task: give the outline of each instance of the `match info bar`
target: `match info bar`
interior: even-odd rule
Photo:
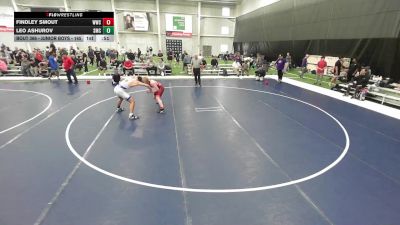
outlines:
[[[113,12],[14,12],[14,40],[17,42],[86,42],[114,42],[114,16]]]

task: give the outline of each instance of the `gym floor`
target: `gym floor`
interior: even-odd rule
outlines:
[[[131,89],[137,104],[135,110],[140,119],[135,121],[128,120],[128,112],[115,113],[116,100],[110,81],[94,81],[90,84],[68,85],[65,81],[23,82],[4,82],[0,83],[0,193],[0,225],[7,225],[215,225],[271,225],[275,224],[318,225],[328,224],[347,225],[399,224],[400,217],[400,121],[384,115],[285,83],[279,84],[272,80],[267,84],[248,79],[204,79],[202,87],[193,87],[193,80],[160,80],[166,87],[163,98],[166,108],[166,114],[157,114],[158,107],[151,96],[143,88]]]

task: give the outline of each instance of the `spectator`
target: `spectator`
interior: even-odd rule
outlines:
[[[360,91],[364,88],[367,87],[370,77],[369,67],[364,67],[366,68],[362,68],[361,71],[356,73],[354,78],[353,79],[348,85],[348,87],[346,93],[345,92],[344,96],[348,96],[350,91],[353,87],[353,90],[355,87],[355,91],[352,97],[353,98],[355,98]]]
[[[100,62],[100,65],[98,69],[99,69],[100,73],[100,74],[105,75],[105,73],[107,69],[107,62],[105,58],[102,58]]]
[[[37,50],[33,52],[35,53],[33,67],[35,76],[38,76],[39,74],[38,70],[39,66],[39,63],[43,61],[43,56],[38,48]]]
[[[161,58],[163,57],[163,54],[161,50],[159,50],[157,56]]]
[[[112,60],[117,58],[116,51],[114,50],[110,50],[109,54],[110,60],[110,64],[111,63],[111,59]]]
[[[153,63],[153,58],[149,58],[147,62],[146,69],[146,70],[148,74],[149,75],[150,75],[150,71],[154,71],[154,74],[158,73],[157,72],[157,68],[154,62]]]
[[[283,71],[285,67],[286,61],[282,56],[281,53],[275,63],[276,64],[276,68],[278,72],[278,83],[281,83],[282,81],[283,75]]]
[[[82,52],[81,50],[82,56],[82,60],[84,68],[84,72],[88,72],[88,54],[87,56],[86,52]]]
[[[4,58],[0,59],[0,74],[7,74],[8,72],[8,68],[6,62]]]
[[[196,55],[195,54],[194,59],[191,60],[191,62],[194,78],[195,76],[195,85],[197,85],[201,86],[200,69],[201,65],[201,61],[198,57],[198,55]]]
[[[240,77],[242,71],[242,67],[240,63],[241,62],[236,60],[232,63],[233,71],[235,72],[238,77]]]
[[[126,59],[123,65],[123,72],[125,75],[127,71],[131,71],[127,73],[129,74],[127,75],[133,75],[134,73],[134,65],[130,59],[128,59],[130,58]]]
[[[224,59],[225,64],[227,64],[229,59],[229,54],[227,50],[226,52],[223,56],[223,61]]]
[[[286,65],[286,70],[284,71],[289,71],[292,67],[292,58],[289,52],[288,52],[286,56],[286,63],[285,67]]]
[[[113,59],[112,58],[111,63],[110,65],[115,68],[117,68],[121,65],[121,61],[120,61],[117,59]]]
[[[317,64],[316,77],[316,82],[313,84],[318,84],[319,82],[319,85],[323,85],[321,84],[324,73],[327,66],[327,61],[326,63],[325,58],[323,55],[320,60]]]
[[[150,56],[152,56],[153,52],[152,54],[153,50],[153,49],[150,45],[149,50]]]
[[[94,51],[91,46],[89,46],[88,53],[89,54],[87,54],[90,60],[90,63],[93,67],[94,63],[94,59],[95,55]]]
[[[173,53],[170,49],[167,53],[167,59],[169,64],[172,65],[173,55]]]
[[[189,54],[185,53],[185,55],[183,61],[183,71],[185,71],[185,68],[187,73],[187,67],[190,63],[191,65],[191,58]]]
[[[268,70],[268,66],[265,62],[260,68],[259,66],[255,72],[256,77],[256,81],[263,81],[264,77],[265,77],[266,73]]]
[[[105,52],[101,47],[100,49],[100,53],[101,59],[105,59],[106,58],[105,53]]]
[[[99,66],[101,59],[101,54],[97,47],[95,47],[94,53],[96,61],[96,67],[100,67]]]
[[[206,69],[207,63],[207,62],[204,58],[200,58],[199,56],[199,58],[201,61],[201,70],[202,70]]]
[[[179,66],[180,63],[181,55],[181,53],[176,52],[174,57],[175,57],[176,62]]]
[[[55,45],[52,43],[51,45],[50,43],[50,48],[49,53],[51,54],[54,53],[52,52],[57,53],[57,49]]]
[[[339,77],[340,76],[343,64],[343,57],[339,57],[339,58],[336,62],[334,66],[333,76],[330,82],[329,86],[332,87],[336,86],[336,82]]]
[[[47,59],[47,61],[50,56],[50,50],[49,46],[46,46],[45,57]]]
[[[82,60],[81,56],[76,56],[78,57],[74,60],[75,64],[75,68],[79,70],[80,73],[84,65],[83,58]]]
[[[303,78],[305,73],[308,72],[307,66],[308,64],[308,59],[309,55],[307,53],[303,59],[302,58],[301,71],[300,78]]]
[[[263,66],[264,62],[264,58],[261,54],[257,53],[256,64],[256,68],[259,68]]]
[[[181,58],[182,63],[183,62],[185,57],[187,53],[185,50],[180,56]]]
[[[247,60],[246,59],[242,65],[242,73],[247,76],[249,76],[250,68],[250,62]]]
[[[212,69],[218,69],[218,64],[219,64],[217,59],[214,55],[212,59],[211,58],[211,63]]]
[[[72,75],[74,79],[75,82],[73,83],[78,84],[78,82],[74,69],[74,62],[71,57],[70,57],[65,53],[63,53],[62,57],[63,61],[63,65],[64,69],[66,72],[67,77],[68,81],[68,83],[72,83],[71,76]]]
[[[131,49],[130,49],[127,54],[127,58],[133,62],[135,59],[135,55],[132,51]]]
[[[22,54],[21,63],[21,71],[24,77],[25,76],[32,76],[31,69],[30,71],[31,67],[31,63],[32,63],[29,59],[27,54]]]
[[[354,77],[357,72],[361,71],[361,65],[359,64],[355,58],[353,58],[351,63],[349,67],[349,69],[347,75],[347,82],[350,82]]]
[[[138,58],[140,58],[142,54],[141,50],[139,49],[141,48],[138,48],[137,55]]]
[[[59,67],[56,57],[56,52],[54,51],[53,50],[49,57],[50,74],[48,78],[51,79],[52,76],[55,75],[56,75],[59,80]]]
[[[166,67],[163,59],[161,58],[159,62],[157,68],[158,66],[159,73],[162,77],[163,76],[165,75],[165,71]]]
[[[38,71],[38,74],[43,77],[49,77],[48,70],[48,64],[46,60],[45,60],[39,63]]]
[[[76,55],[76,51],[71,45],[70,48],[69,54],[72,55]]]

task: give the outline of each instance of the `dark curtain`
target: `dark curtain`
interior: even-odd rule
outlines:
[[[265,54],[269,60],[275,60],[278,54],[291,53],[295,63],[299,64],[306,53],[311,54],[331,56],[340,56],[358,59],[362,64],[372,66],[373,73],[400,80],[400,42],[400,0],[354,0],[350,1],[344,0],[282,0],[278,2],[237,18],[236,25],[234,45],[235,50],[247,55],[259,53]]]

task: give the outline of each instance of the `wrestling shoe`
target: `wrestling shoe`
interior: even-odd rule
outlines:
[[[135,114],[131,114],[130,116],[129,114],[129,119],[131,120],[135,120],[139,119],[139,117],[134,115]]]

